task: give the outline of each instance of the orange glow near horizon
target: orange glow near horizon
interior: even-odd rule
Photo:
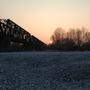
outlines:
[[[0,12],[1,10],[0,16],[4,18],[9,18],[14,21],[19,25],[38,38],[46,43],[48,43],[50,42],[50,38],[54,31],[57,27],[61,27],[66,30],[68,30],[70,28],[80,28],[84,26],[85,27],[88,29],[90,29],[90,0],[0,0]]]
[[[28,16],[27,16],[26,20],[24,17],[24,20],[22,15],[22,17],[18,17],[17,15],[18,19],[17,18],[13,18],[14,21],[18,24],[24,28],[29,32],[41,40],[48,44],[50,42],[50,38],[54,31],[57,27],[61,27],[66,30],[68,30],[70,28],[80,28],[84,26],[89,29],[90,27],[86,27],[89,26],[89,23],[87,22],[88,18],[84,20],[85,21],[81,23],[81,19],[82,21],[83,17],[74,17],[75,20],[71,20],[74,19],[70,17],[73,15],[69,16],[70,15],[65,16],[61,15],[61,16],[57,14],[49,13],[45,14],[47,13],[44,14],[43,12],[44,15],[42,15],[42,12],[41,14],[37,14],[33,16],[34,15]]]

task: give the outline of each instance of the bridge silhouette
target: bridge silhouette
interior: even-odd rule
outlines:
[[[32,35],[21,27],[11,20],[9,19],[0,19],[0,51],[15,51],[13,50],[17,51],[21,51],[24,50],[22,51],[29,50],[45,50],[47,47],[47,45],[43,42],[34,36]]]

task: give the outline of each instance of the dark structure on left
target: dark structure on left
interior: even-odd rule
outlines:
[[[15,23],[9,19],[0,19],[0,51],[28,51],[33,50],[37,51],[37,50],[41,51],[42,50],[46,50],[47,46],[47,45],[40,40],[36,38],[36,37],[32,35],[28,32]]]

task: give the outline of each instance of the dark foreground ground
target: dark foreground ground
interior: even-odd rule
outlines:
[[[1,53],[0,56],[0,90],[90,90],[90,52],[23,52],[19,52],[17,53]]]

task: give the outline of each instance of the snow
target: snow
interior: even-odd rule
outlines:
[[[14,52],[12,53],[0,53],[0,90],[90,90],[90,52]]]

